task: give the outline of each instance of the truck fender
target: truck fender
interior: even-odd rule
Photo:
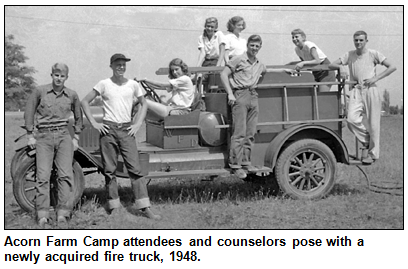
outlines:
[[[335,149],[333,152],[335,156],[337,161],[342,163],[349,164],[349,156],[348,151],[346,146],[342,140],[337,133],[326,127],[319,125],[301,124],[292,126],[279,133],[270,143],[266,151],[264,161],[264,165],[273,169],[276,163],[278,157],[286,142],[292,137],[297,134],[303,131],[317,131],[324,132],[330,139],[334,143]],[[313,138],[313,136],[309,137],[306,136],[305,138]],[[326,141],[322,141],[323,143]]]

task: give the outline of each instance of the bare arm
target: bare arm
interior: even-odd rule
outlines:
[[[135,137],[142,124],[145,119],[147,111],[147,103],[145,98],[143,97],[145,96],[136,97],[138,98],[138,101],[141,106],[138,112],[134,118],[132,120],[132,126],[126,129],[129,130],[128,134]]]
[[[225,58],[225,44],[223,43],[221,43],[219,47],[220,54],[218,59],[217,66],[223,66],[224,60],[225,62],[224,56]]]
[[[82,100],[81,103],[83,111],[93,128],[97,129],[100,133],[104,134],[108,133],[109,126],[105,125],[106,124],[96,122],[91,112],[89,104],[97,97],[99,93],[95,90],[94,89],[86,95]]]
[[[332,70],[339,70],[340,74],[340,78],[343,79],[347,79],[348,75],[348,74],[340,59],[338,59],[336,60],[330,64],[329,64],[328,68]]]
[[[168,88],[171,88],[171,84],[168,82],[162,82],[150,80],[146,78],[139,81],[143,81],[147,84],[154,89],[159,89],[168,90]]]
[[[376,80],[378,81],[388,76],[392,73],[398,69],[393,65],[392,65],[387,59],[383,61],[382,64],[383,65],[386,67],[387,67],[387,69],[383,71],[383,72],[376,76]]]
[[[296,72],[295,70],[286,68],[267,68],[266,70],[267,72],[280,73],[285,73],[292,74]]]
[[[305,65],[315,65],[320,64],[320,60],[317,53],[316,48],[313,47],[310,52],[313,58],[313,60],[305,61],[301,58],[300,58],[302,61],[296,64],[295,69],[296,71],[300,71],[304,66]]]
[[[235,103],[236,99],[234,95],[230,86],[229,80],[229,76],[233,73],[232,72],[230,68],[226,66],[221,73],[220,76],[221,81],[228,95],[228,102],[231,106],[232,105]]]
[[[201,67],[204,61],[205,56],[205,52],[204,48],[200,48],[200,51],[197,63],[197,65],[195,66],[200,67]]]

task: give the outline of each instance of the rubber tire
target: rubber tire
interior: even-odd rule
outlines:
[[[334,185],[336,172],[336,160],[334,154],[328,146],[320,141],[313,139],[302,139],[290,144],[279,156],[275,168],[275,175],[280,188],[283,193],[286,194],[295,199],[320,199],[326,196],[332,189]],[[307,160],[313,152],[315,158],[313,160],[319,159],[322,160],[312,166],[302,160],[304,152]],[[315,173],[316,177],[310,177],[310,174],[314,174],[314,168],[322,168],[317,171],[323,170],[323,173]],[[295,175],[289,176],[289,173],[297,173],[298,170],[300,175]],[[303,165],[294,159],[296,157],[300,157],[300,161]],[[296,167],[301,168],[301,169],[290,168],[291,164]],[[290,183],[295,181],[295,186]],[[305,190],[305,186],[310,188]],[[316,182],[320,177],[321,179],[316,183]],[[322,165],[318,166],[319,162]],[[314,181],[309,178],[314,178]]]
[[[21,161],[13,179],[13,193],[17,202],[24,211],[35,213],[35,206],[34,202],[36,190],[35,189],[36,179],[35,175],[36,167],[35,156],[31,157],[28,156],[20,159]],[[73,187],[74,193],[72,197],[72,205],[76,205],[79,201],[85,188],[85,181],[81,166],[74,160],[73,164],[74,180]],[[57,204],[56,175],[56,171],[53,169],[50,181],[50,206],[55,208]],[[29,189],[29,191],[25,190]]]

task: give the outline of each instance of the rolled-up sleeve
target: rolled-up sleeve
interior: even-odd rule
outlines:
[[[24,115],[25,125],[27,132],[33,132],[34,126],[34,120],[36,111],[39,103],[40,97],[40,92],[38,89],[34,89],[29,98],[26,104],[26,107]]]
[[[80,101],[78,96],[77,93],[74,93],[72,97],[72,109],[74,116],[74,120],[75,122],[73,126],[75,134],[77,134],[81,133],[83,126],[83,115],[82,113]]]

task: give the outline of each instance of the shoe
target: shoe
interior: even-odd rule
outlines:
[[[144,217],[145,216],[147,218],[155,220],[160,220],[161,218],[161,216],[153,213],[149,207],[142,209],[141,211]]]
[[[250,165],[246,165],[244,166],[243,164],[242,168],[244,171],[249,172],[255,172],[259,170],[254,166]]]
[[[64,216],[58,216],[57,220],[57,224],[59,229],[67,229],[69,228],[67,218]]]
[[[138,220],[137,216],[136,216],[127,210],[124,206],[121,206],[117,208],[113,208],[110,212],[110,217],[115,220],[121,220],[133,222]]]
[[[364,158],[361,159],[363,160],[361,160],[364,165],[369,165],[373,164],[376,160],[371,157],[372,156],[368,156]]]
[[[232,169],[233,174],[237,176],[240,179],[245,179],[247,176],[246,172],[241,168],[236,168],[238,169]]]
[[[41,218],[38,222],[39,227],[42,229],[51,229],[51,226],[47,218],[43,217],[44,218]]]

